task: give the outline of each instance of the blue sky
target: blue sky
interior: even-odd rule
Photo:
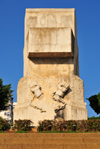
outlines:
[[[97,94],[100,90],[100,0],[47,0],[0,0],[0,76],[3,80],[4,84],[9,84],[11,83],[12,88],[14,91],[13,93],[14,101],[17,101],[17,84],[20,78],[23,77],[23,58],[24,36],[24,25],[25,9],[28,8],[75,8],[76,12],[77,24],[78,44],[79,48],[79,67],[80,77],[84,82],[84,99],[87,104],[88,114],[89,118],[91,116],[99,116],[90,108],[89,103],[86,99],[92,95]]]

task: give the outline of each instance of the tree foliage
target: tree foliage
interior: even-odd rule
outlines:
[[[2,110],[6,110],[8,106],[8,102],[12,99],[12,94],[13,90],[11,90],[11,84],[5,85],[3,85],[3,82],[1,78],[0,79],[0,112]]]
[[[97,94],[92,96],[86,99],[90,102],[91,109],[92,108],[98,115],[100,112],[100,93]]]

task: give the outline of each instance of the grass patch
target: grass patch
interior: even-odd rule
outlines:
[[[77,133],[79,132],[71,131],[59,131],[53,130],[55,131],[40,131],[37,133]]]
[[[16,133],[28,133],[30,132],[26,131],[17,130]]]
[[[7,132],[1,131],[0,132],[1,133],[5,133]]]
[[[56,131],[40,131],[36,133],[98,133],[100,131],[93,131],[95,132],[90,131],[84,132],[80,131],[74,132],[76,131],[58,131],[54,130]]]

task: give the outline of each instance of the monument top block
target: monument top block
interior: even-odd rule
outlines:
[[[27,50],[27,57],[31,58],[32,57],[73,57],[74,49],[74,38],[76,38],[76,26],[75,9],[26,9],[25,24],[25,44],[26,42],[28,47]]]
[[[30,13],[35,12],[48,12],[46,11],[53,12],[70,12],[75,11],[75,8],[62,8],[64,9],[60,8],[34,8],[30,9],[32,8],[28,8],[27,7],[26,12]]]

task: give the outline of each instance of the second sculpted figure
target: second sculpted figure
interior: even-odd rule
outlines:
[[[57,108],[55,110],[56,113],[61,110],[62,110],[66,107],[66,103],[63,101],[62,100],[64,97],[66,92],[69,88],[69,86],[64,80],[62,83],[58,85],[58,90],[57,91],[53,93],[53,100],[60,102],[64,105],[60,107],[60,106]]]

